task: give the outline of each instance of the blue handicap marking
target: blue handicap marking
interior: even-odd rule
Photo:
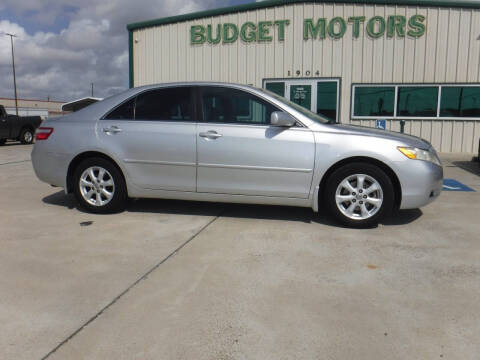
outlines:
[[[380,120],[376,120],[376,128],[386,130],[386,120],[382,119],[378,119]]]
[[[454,179],[444,179],[443,186],[443,191],[452,191],[471,192],[475,192],[475,190],[461,183]]]

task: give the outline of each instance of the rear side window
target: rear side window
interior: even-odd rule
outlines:
[[[116,108],[105,117],[105,119],[118,120],[133,120],[134,118],[135,98],[129,100],[118,107]]]
[[[104,118],[109,119],[121,120],[124,119],[154,121],[192,121],[192,107],[191,88],[187,87],[182,87],[178,88],[168,88],[152,90],[144,92],[116,108]]]
[[[278,110],[277,108],[256,96],[247,92],[235,89],[219,87],[204,87],[202,90],[202,108],[204,121],[208,122],[223,123],[251,124],[266,125],[270,124],[271,113]]]

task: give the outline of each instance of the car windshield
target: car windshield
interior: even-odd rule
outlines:
[[[295,103],[268,90],[264,89],[257,88],[257,90],[259,90],[273,97],[277,100],[293,108],[313,121],[319,123],[324,124],[328,124],[333,122],[328,119],[323,117],[303,107]]]

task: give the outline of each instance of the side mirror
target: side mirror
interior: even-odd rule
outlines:
[[[272,126],[285,127],[291,127],[295,125],[296,123],[296,119],[292,116],[286,112],[276,111],[271,114],[271,124]]]

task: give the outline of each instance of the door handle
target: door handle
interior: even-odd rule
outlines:
[[[207,132],[203,132],[199,133],[199,136],[208,139],[216,139],[222,137],[223,135],[217,133],[216,131],[211,130]]]
[[[103,132],[107,134],[116,134],[123,131],[122,130],[122,129],[117,126],[112,126],[108,128],[103,128]]]

